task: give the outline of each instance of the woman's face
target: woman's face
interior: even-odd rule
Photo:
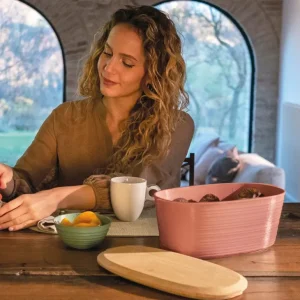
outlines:
[[[112,28],[108,38],[103,52],[100,56],[98,62],[98,72],[100,80],[100,90],[103,95],[107,97],[114,98],[129,97],[134,99],[138,99],[142,93],[141,86],[141,81],[145,74],[145,70],[144,66],[145,60],[143,47],[141,39],[135,30],[130,25],[124,24],[119,24]]]

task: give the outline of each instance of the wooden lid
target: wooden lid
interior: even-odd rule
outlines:
[[[97,258],[98,264],[102,267],[117,275],[138,283],[160,290],[174,294],[195,299],[228,299],[240,295],[247,287],[247,281],[243,276],[236,272],[229,269],[210,262],[173,252],[155,248],[142,246],[135,246],[124,246],[111,248],[99,254]]]

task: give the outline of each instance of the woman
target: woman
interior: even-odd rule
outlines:
[[[181,43],[173,23],[166,15],[153,7],[141,6],[118,10],[104,27],[99,38],[95,37],[95,41],[83,70],[79,84],[79,92],[86,99],[64,103],[54,110],[41,127],[33,142],[13,168],[0,163],[0,190],[4,201],[10,201],[0,209],[0,229],[18,230],[30,226],[58,209],[105,210],[111,209],[109,198],[109,179],[116,173],[145,177],[150,184],[156,184],[163,188],[178,187],[180,180],[180,167],[187,153],[194,129],[193,122],[189,115],[183,112],[188,103],[188,97],[184,90],[185,66],[181,53]]]

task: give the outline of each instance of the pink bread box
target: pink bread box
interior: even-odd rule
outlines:
[[[214,184],[175,188],[160,191],[155,193],[155,201],[158,224],[160,244],[161,248],[166,249],[199,258],[212,258],[256,251],[270,247],[274,244],[276,237],[284,199],[285,191],[273,185],[253,183],[228,183],[224,184]],[[244,188],[250,187],[256,188],[265,196],[256,198],[225,201],[221,200],[225,198],[230,199],[231,195]],[[214,194],[222,201],[214,202],[198,202],[205,194]],[[185,203],[171,201],[177,198],[193,199],[199,203]]]

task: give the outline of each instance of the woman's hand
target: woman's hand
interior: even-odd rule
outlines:
[[[4,164],[0,164],[0,190],[3,190],[7,188],[7,184],[12,181],[13,177],[13,172],[12,168]],[[0,193],[0,200],[2,199],[2,195]]]
[[[29,227],[35,224],[40,220],[52,214],[58,208],[58,203],[55,190],[53,189],[39,192],[35,194],[26,194],[22,195],[6,204],[0,208],[0,229],[9,229],[10,231],[14,231]]]
[[[92,187],[85,185],[81,185],[77,186],[60,187],[47,190],[32,194],[24,194],[6,204],[0,208],[0,229],[9,229],[10,231],[14,231],[29,227],[35,224],[42,219],[49,216],[58,209],[67,209],[90,210],[94,208],[96,199]]]
[[[7,183],[11,181],[13,177],[13,172],[12,168],[4,164],[1,164],[0,162],[0,189],[5,189],[7,187]]]

